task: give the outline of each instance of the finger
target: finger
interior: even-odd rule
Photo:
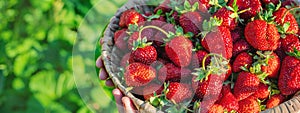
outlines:
[[[125,113],[135,113],[136,109],[132,102],[130,98],[126,97],[123,97],[122,100],[124,107],[124,109]]]
[[[100,44],[101,46],[104,42],[102,37],[100,40]]]
[[[103,57],[99,56],[96,61],[96,66],[99,68],[103,68],[104,67],[103,63],[102,58]]]
[[[119,113],[124,113],[124,108],[122,103],[122,99],[123,95],[119,89],[114,89],[112,92],[116,101],[116,105],[118,109]]]
[[[111,79],[108,80],[107,79],[105,84],[107,85],[105,86],[114,87],[115,86]]]
[[[99,77],[101,80],[106,80],[108,77],[108,75],[105,69],[103,68],[100,70]]]

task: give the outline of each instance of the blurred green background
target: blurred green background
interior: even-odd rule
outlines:
[[[104,86],[104,81],[98,80],[98,69],[95,68],[95,58],[101,54],[101,49],[98,42],[101,32],[109,20],[119,7],[123,5],[126,0],[0,0],[0,113],[7,113],[86,113],[91,112],[108,113],[117,112],[111,91],[113,89]]]

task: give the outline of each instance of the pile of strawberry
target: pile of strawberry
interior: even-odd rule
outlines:
[[[296,15],[299,15],[296,9],[298,7],[294,1],[264,0],[231,0],[227,1],[217,0],[165,0],[159,6],[155,6],[153,11],[140,11],[133,8],[125,11],[121,14],[119,24],[120,29],[114,33],[114,45],[124,53],[120,62],[121,71],[120,75],[124,80],[128,90],[141,99],[149,102],[159,110],[170,112],[195,112],[200,111],[204,113],[209,112],[209,113],[232,112],[254,113],[277,106],[283,102],[290,99],[294,94],[300,90],[300,52],[299,29]]]

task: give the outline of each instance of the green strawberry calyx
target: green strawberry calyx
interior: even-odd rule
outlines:
[[[300,59],[300,51],[295,48],[294,47],[294,51],[292,52],[287,53],[287,55],[294,57],[298,59]]]
[[[180,6],[175,6],[175,9],[178,13],[183,14],[189,12],[193,12],[199,10],[199,3],[197,2],[193,4],[189,4],[191,3],[187,0],[185,0],[184,4]]]
[[[227,10],[229,10],[233,12],[230,16],[230,18],[231,18],[235,19],[236,23],[239,19],[242,23],[243,20],[240,20],[239,15],[240,14],[245,13],[247,11],[251,10],[251,8],[246,9],[239,11],[239,8],[237,4],[237,0],[234,0],[232,6],[233,7],[227,6],[225,6]]]
[[[161,18],[159,17],[164,16],[163,12],[160,8],[155,14],[148,16],[143,15],[147,20],[148,21],[152,21],[150,20]]]
[[[257,51],[255,56],[253,58],[255,61],[250,67],[248,70],[247,65],[241,67],[239,67],[243,70],[254,74],[257,75],[257,76],[262,83],[270,85],[270,82],[267,80],[266,79],[268,75],[267,73],[262,71],[261,67],[264,66],[268,66],[268,62],[270,58],[273,58],[272,53],[274,52],[270,51],[266,51],[262,52],[263,51]]]
[[[136,41],[133,42],[133,46],[132,50],[134,51],[138,49],[139,48],[144,48],[144,47],[152,45],[152,42],[147,42],[147,38],[146,37],[142,38],[139,37]]]
[[[221,55],[213,53],[209,53],[211,54],[207,54],[203,59],[202,64],[202,68],[196,68],[195,71],[197,72],[191,73],[197,77],[195,80],[195,81],[199,81],[202,82],[208,80],[209,75],[213,74],[216,75],[220,76],[221,75],[226,74],[229,68],[228,63],[229,65],[229,61]],[[211,59],[211,61],[209,65],[205,66],[205,62],[208,57],[212,58]]]
[[[199,35],[198,33],[198,37],[200,35],[202,36],[202,40],[204,40],[205,36],[209,33],[212,32],[216,32],[218,31],[217,27],[220,26],[221,26],[222,22],[222,20],[217,18],[218,17],[210,17],[210,20],[209,21],[205,20],[204,19],[202,26],[203,30]]]

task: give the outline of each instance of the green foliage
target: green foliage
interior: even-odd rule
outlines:
[[[82,46],[79,48],[83,51],[89,50],[97,54],[91,58],[85,58],[78,56],[72,58],[73,54],[72,52],[80,25],[88,13],[92,12],[97,12],[99,17],[94,19],[99,19],[102,30],[116,9],[126,1],[124,0],[118,1],[114,0],[102,2],[105,7],[98,7],[90,11],[91,8],[99,2],[99,0],[90,0],[86,1],[82,0],[1,0],[0,3],[0,77],[0,111],[4,113],[41,113],[45,112],[58,113],[70,113],[107,112],[116,112],[116,109],[111,92],[112,88],[105,87],[102,80],[100,84],[98,79],[93,79],[93,84],[85,81],[83,84],[77,84],[74,80],[72,66],[74,59],[81,59],[81,62],[87,63],[91,67],[90,71],[84,66],[87,64],[82,64],[83,69],[87,72],[83,74],[97,78],[96,70],[94,57],[98,57],[101,53],[99,44],[95,42],[93,46]],[[79,94],[76,85],[85,86],[86,95],[90,100],[83,98],[84,94]],[[97,31],[98,35],[101,33]],[[82,40],[88,40],[88,38]]]

